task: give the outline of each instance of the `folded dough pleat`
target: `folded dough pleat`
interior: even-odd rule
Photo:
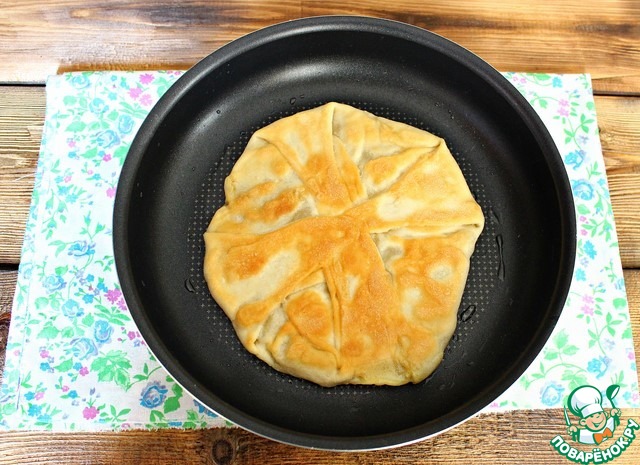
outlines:
[[[256,132],[253,137],[261,139],[275,147],[296,173],[309,193],[315,198],[319,215],[332,215],[339,214],[352,205],[351,195],[359,189],[347,185],[346,180],[350,184],[354,182],[359,183],[359,179],[353,175],[352,163],[340,150],[337,156],[334,151],[333,122],[335,106],[326,105],[315,110],[297,113],[294,118],[283,118]],[[343,178],[342,173],[351,174],[347,180]],[[299,130],[302,126],[306,130]]]
[[[366,222],[369,226],[371,232],[382,232],[400,228],[421,232],[447,232],[463,227],[468,227],[476,231],[476,240],[484,226],[484,217],[480,207],[475,201],[464,179],[463,175],[443,141],[434,151],[424,153],[418,157],[416,162],[405,170],[386,190],[372,197],[368,200],[354,207],[346,213]]]
[[[204,236],[206,250],[204,268],[205,278],[211,292],[222,305],[223,309],[234,323],[243,344],[253,347],[270,312],[282,305],[283,300],[298,290],[315,283],[309,280],[330,261],[343,249],[353,243],[358,233],[349,218],[335,217],[311,217],[293,223],[275,231],[261,235],[235,234],[207,231]],[[320,234],[308,234],[310,230]]]

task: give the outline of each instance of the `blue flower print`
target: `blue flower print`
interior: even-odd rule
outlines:
[[[22,275],[27,281],[31,279],[33,268],[32,263],[28,262],[21,262],[19,270]]]
[[[27,392],[24,396],[25,400],[29,401],[34,399],[35,395],[35,393],[31,391],[29,392]]]
[[[554,382],[550,382],[542,388],[541,393],[541,400],[544,405],[549,406],[555,406],[559,404],[563,398],[563,394],[565,389],[562,385]]]
[[[120,80],[120,87],[124,89],[128,89],[130,88],[130,84],[129,83],[125,77],[122,77]]]
[[[30,404],[27,412],[28,416],[37,417],[41,416],[42,405],[38,405]]]
[[[85,74],[77,73],[79,74],[74,74],[71,80],[71,85],[76,89],[82,89],[87,87],[91,84],[88,78]]]
[[[571,166],[575,169],[579,168],[583,163],[585,158],[585,154],[584,150],[577,150],[575,151],[569,152],[565,158],[565,163],[570,166]]]
[[[598,358],[595,358],[588,362],[587,368],[588,372],[595,374],[598,379],[604,376],[608,370],[609,364],[611,360],[607,357],[602,356]]]
[[[82,256],[91,255],[95,253],[95,244],[87,242],[85,239],[81,241],[76,241],[72,243],[69,247],[67,252],[69,256],[82,257]]]
[[[552,87],[556,88],[560,88],[563,86],[562,81],[559,76],[555,76],[552,80]]]
[[[591,184],[584,180],[579,180],[572,183],[572,189],[575,196],[583,200],[587,201],[592,199],[594,195],[594,190]]]
[[[82,360],[98,354],[97,348],[94,342],[88,338],[85,337],[73,339],[70,343],[70,349],[72,354],[76,357]]]
[[[113,328],[107,321],[103,320],[97,320],[94,325],[94,336],[95,340],[99,343],[106,343],[110,341],[111,336],[113,332]]]
[[[51,372],[53,371],[51,366],[50,363],[46,362],[42,362],[40,365],[40,369],[43,371],[47,372]]]
[[[95,97],[97,98],[92,99],[89,105],[89,108],[91,112],[97,115],[100,115],[106,112],[109,108],[104,101],[100,98]]]
[[[95,277],[93,276],[95,275],[89,274],[86,277],[86,281],[90,283],[94,281]]]
[[[105,286],[104,281],[102,278],[99,281],[99,282],[96,287],[99,291],[106,292],[108,291],[108,288]]]
[[[129,134],[132,130],[134,125],[134,121],[132,117],[131,116],[126,114],[122,114],[119,118],[118,123],[118,131],[122,134]]]
[[[70,390],[67,395],[69,398],[74,399],[78,397],[78,394],[76,390]]]
[[[216,418],[217,418],[217,415],[202,404],[198,401],[194,399],[194,405],[197,409],[199,414],[204,414],[209,417]]]
[[[90,294],[85,294],[82,299],[84,303],[90,304],[92,303],[94,299],[94,295]]]
[[[165,386],[161,385],[157,382],[154,382],[147,385],[141,392],[140,405],[147,408],[154,408],[160,405],[165,401],[166,395],[168,391]]]
[[[60,290],[64,288],[66,284],[62,277],[58,275],[49,275],[44,279],[43,284],[44,288],[50,293]]]
[[[588,258],[594,259],[597,253],[592,242],[588,240],[584,244],[583,249],[585,253],[590,257]]]
[[[74,318],[82,316],[84,313],[83,309],[80,306],[76,301],[72,299],[68,299],[62,306],[62,311],[65,316],[69,318]]]
[[[105,149],[109,148],[120,143],[120,139],[116,132],[110,129],[100,132],[97,136],[96,143],[101,147]]]

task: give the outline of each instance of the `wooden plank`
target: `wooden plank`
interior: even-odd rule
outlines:
[[[608,174],[640,173],[640,98],[625,98],[602,96],[596,96],[595,103],[601,142]]]
[[[10,313],[17,280],[17,271],[13,270],[0,270],[0,323],[4,320],[3,315]],[[2,348],[1,344],[0,348]]]
[[[263,2],[252,0],[236,0],[221,2],[186,1],[178,3],[167,0],[141,3],[119,0],[106,3],[95,0],[54,0],[13,2],[2,0],[0,30],[9,45],[0,49],[0,82],[44,82],[47,75],[66,70],[186,68],[233,39],[265,26],[306,16],[342,14],[371,16],[398,20],[430,30],[457,42],[479,55],[500,70],[540,72],[591,72],[598,92],[640,93],[640,3],[615,0],[585,3],[581,0],[536,0],[522,3],[518,0],[482,2],[475,0],[434,0],[427,4],[417,0],[394,2],[379,0],[347,2],[340,1],[286,0]]]
[[[638,188],[640,180],[640,98],[625,98],[602,96],[596,96],[595,101],[601,142],[607,173],[609,187],[619,241],[621,259],[624,267],[640,268],[640,192]]]
[[[6,352],[6,347],[10,323],[12,302],[16,286],[17,275],[17,271],[0,270],[0,382],[2,379],[2,375]]]
[[[639,51],[637,38],[640,33],[640,3],[612,1],[589,5],[579,1],[549,1],[541,0],[522,2],[516,0],[484,2],[472,0],[453,2],[429,2],[428,8],[421,2],[400,3],[397,8],[384,0],[358,2],[358,7],[336,0],[319,3],[312,2],[304,11],[305,15],[325,14],[330,11],[334,14],[361,14],[378,17],[384,17],[412,24],[437,33],[469,49],[501,71],[552,72],[558,73],[589,72],[594,80],[594,88],[597,93],[627,93],[640,91]]]
[[[18,263],[31,197],[45,114],[45,87],[0,86],[0,206],[0,263]]]
[[[630,318],[634,343],[634,349],[637,357],[640,357],[640,269],[629,270],[624,270],[624,276],[627,295]]]
[[[246,1],[210,2],[196,1],[176,2],[165,0],[157,2],[133,2],[118,0],[109,2],[70,0],[23,1],[18,4],[4,0],[0,17],[0,29],[11,39],[12,47],[3,47],[0,58],[7,59],[0,72],[0,82],[19,82],[42,83],[48,75],[70,70],[107,69],[186,69],[208,54],[234,39],[261,27],[299,17],[300,13],[300,2],[296,0],[261,2]]]
[[[608,182],[610,190],[611,199],[619,242],[621,259],[624,267],[631,268],[640,268],[640,188],[640,173],[626,174],[619,174],[615,173],[608,176]]]
[[[478,416],[455,428],[442,434],[415,444],[389,450],[349,453],[310,450],[276,443],[237,428],[186,431],[174,430],[113,432],[109,433],[63,433],[17,432],[3,433],[0,439],[0,464],[60,463],[69,465],[90,463],[109,464],[133,463],[160,464],[184,463],[225,465],[258,464],[312,464],[316,465],[367,464],[424,464],[441,463],[466,465],[470,463],[488,465],[517,463],[522,464],[565,464],[570,463],[551,446],[550,442],[557,434],[567,439],[562,408],[549,410],[519,411]],[[636,440],[614,460],[617,465],[637,465],[640,455],[640,440]],[[621,421],[626,425],[627,419],[632,418],[637,421],[640,416],[640,409],[623,409]],[[592,447],[576,445],[580,449],[591,451]]]

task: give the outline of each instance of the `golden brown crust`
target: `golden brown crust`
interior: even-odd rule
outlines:
[[[255,132],[225,183],[226,205],[215,214],[204,236],[206,248],[204,273],[212,295],[232,321],[243,346],[278,370],[328,386],[347,383],[397,385],[424,380],[440,363],[445,348],[455,328],[456,316],[468,273],[469,260],[485,220],[445,142],[430,133],[341,104],[330,103],[278,121]]]

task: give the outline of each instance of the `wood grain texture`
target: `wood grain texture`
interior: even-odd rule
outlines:
[[[18,263],[32,191],[45,114],[45,92],[43,87],[0,86],[0,253],[0,263]]]
[[[16,286],[17,272],[15,271],[0,270],[0,381],[1,383],[6,351],[6,347],[10,323],[12,302]]]
[[[624,268],[640,268],[640,173],[626,174],[614,174],[608,176],[608,181],[619,242],[620,253]]]
[[[235,38],[269,25],[301,17],[340,14],[372,16],[402,21],[433,31],[461,44],[503,71],[591,72],[598,91],[614,93],[640,93],[640,49],[637,38],[640,34],[640,3],[629,0],[613,0],[594,2],[586,6],[582,0],[483,1],[473,0],[436,0],[426,3],[416,0],[389,2],[385,0],[333,1],[296,0],[260,1],[253,0],[132,2],[124,0],[49,0],[16,2],[0,0],[0,30],[8,46],[0,48],[0,82],[43,82],[47,75],[66,70],[109,69],[184,69]]]
[[[640,173],[640,98],[624,98],[605,96],[600,96],[595,98],[596,111],[602,147],[608,174]]]
[[[16,285],[17,275],[17,271],[13,270],[0,270],[0,322],[3,322],[3,315],[5,315],[11,311],[12,302]]]
[[[632,332],[634,340],[634,349],[637,357],[640,357],[640,270],[637,269],[633,270],[624,270],[624,274],[628,303]]]
[[[445,433],[412,445],[388,450],[352,453],[333,452],[304,449],[277,443],[237,428],[188,431],[129,431],[117,433],[60,433],[18,432],[4,433],[0,438],[0,464],[29,464],[45,462],[51,464],[121,464],[125,463],[164,464],[186,463],[191,464],[224,465],[312,464],[316,465],[367,464],[484,464],[488,465],[509,464],[568,464],[567,459],[556,452],[549,441],[557,435],[567,437],[562,409],[523,411],[480,415]],[[620,465],[637,465],[640,455],[640,440],[636,440],[612,463]],[[637,420],[640,416],[640,409],[624,409],[621,419],[624,425],[629,417]],[[578,444],[577,448],[592,450]]]

